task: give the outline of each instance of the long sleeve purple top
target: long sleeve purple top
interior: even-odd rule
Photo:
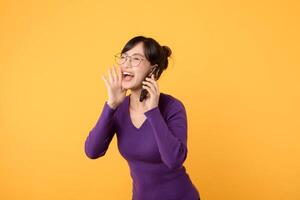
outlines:
[[[168,94],[160,92],[159,102],[157,107],[151,109],[145,112],[146,119],[139,128],[135,127],[131,119],[129,110],[130,100],[130,95],[126,96],[122,103],[115,109],[112,108],[105,102],[100,116],[97,122],[88,135],[85,142],[85,153],[89,158],[94,159],[104,156],[114,135],[116,133],[118,149],[120,153],[128,163],[132,180],[132,200],[196,200],[200,198],[200,194],[191,180],[183,164],[186,159],[188,150],[187,147],[187,119],[185,107],[180,100]]]

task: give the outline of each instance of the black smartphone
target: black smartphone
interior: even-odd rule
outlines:
[[[147,76],[147,77],[151,78],[152,74],[154,74],[154,77],[156,81],[158,69],[158,65],[156,64],[151,70]],[[144,88],[143,87],[141,92],[139,101],[142,102],[145,98],[146,100],[146,97],[148,93],[148,91]],[[146,79],[145,80],[146,82]]]

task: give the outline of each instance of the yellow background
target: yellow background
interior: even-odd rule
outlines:
[[[185,165],[188,173],[204,200],[300,199],[300,131],[299,124],[300,120],[299,41],[299,1],[236,1],[232,0],[226,1],[94,1],[13,1],[5,0],[0,3],[0,162],[0,200],[36,200],[131,199],[131,180],[127,163],[119,153],[114,138],[105,156],[95,160],[88,159],[84,152],[84,142],[90,130],[95,124],[107,97],[106,88],[101,77],[113,63],[113,55],[118,52],[129,39],[137,35],[149,36],[170,47],[173,53],[169,68],[164,72],[158,82],[161,91],[175,96],[184,102],[188,116],[188,156]]]

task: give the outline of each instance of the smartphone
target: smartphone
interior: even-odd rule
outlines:
[[[156,81],[158,69],[158,65],[156,63],[155,65],[151,70],[147,76],[147,77],[151,78],[152,74],[154,74],[154,77]],[[146,97],[148,93],[148,91],[144,88],[143,87],[141,92],[139,101],[142,102],[145,98],[146,100]],[[146,82],[146,79],[145,80]]]

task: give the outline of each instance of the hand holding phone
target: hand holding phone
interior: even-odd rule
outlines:
[[[154,77],[156,81],[158,69],[158,65],[156,63],[153,68],[152,68],[150,72],[147,76],[147,77],[151,78],[152,74],[154,74]],[[148,92],[147,90],[143,88],[141,92],[139,101],[142,102],[145,98],[146,100],[146,97],[148,93]],[[146,82],[146,79],[145,80]]]

